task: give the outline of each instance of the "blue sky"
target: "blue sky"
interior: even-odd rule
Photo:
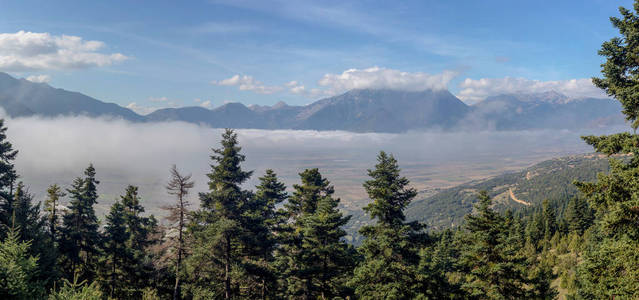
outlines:
[[[336,1],[0,1],[0,70],[36,81],[45,81],[53,86],[81,92],[97,98],[146,112],[159,107],[200,105],[213,108],[229,101],[250,104],[271,105],[281,100],[291,104],[303,104],[353,88],[364,87],[414,90],[446,87],[469,104],[491,94],[518,91],[534,92],[553,89],[575,97],[599,95],[599,91],[591,86],[588,78],[599,75],[599,65],[603,60],[596,54],[601,43],[616,34],[607,18],[618,15],[618,6],[632,7],[632,1],[367,1],[356,2]]]

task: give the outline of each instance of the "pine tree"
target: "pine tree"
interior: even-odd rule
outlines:
[[[170,247],[174,249],[175,261],[175,284],[173,290],[173,300],[181,299],[181,282],[180,280],[182,268],[182,264],[185,248],[185,242],[183,236],[186,224],[186,218],[188,214],[188,206],[190,205],[186,198],[190,190],[195,184],[191,179],[191,175],[184,175],[180,173],[174,164],[170,171],[171,177],[166,187],[168,193],[175,196],[177,201],[174,205],[164,207],[168,212],[166,219],[170,224],[169,228],[178,232],[175,238],[170,239]]]
[[[94,206],[97,202],[97,184],[99,184],[95,177],[96,173],[92,164],[84,171],[85,178],[76,178],[72,184],[71,188],[67,190],[71,198],[70,206],[63,218],[63,224],[61,231],[60,252],[64,255],[65,269],[67,278],[74,278],[76,273],[81,280],[93,278],[100,240],[98,230],[99,224],[94,210]]]
[[[355,269],[353,278],[350,282],[359,297],[367,299],[406,299],[414,297],[419,293],[425,293],[432,288],[421,285],[429,280],[418,280],[419,249],[426,244],[427,237],[423,230],[424,226],[415,222],[405,222],[404,209],[417,194],[414,188],[408,188],[409,180],[400,176],[400,170],[394,157],[382,151],[378,156],[378,163],[373,170],[368,170],[368,174],[372,179],[364,183],[364,187],[372,201],[364,209],[375,221],[375,225],[368,225],[361,228],[359,233],[364,236],[364,240],[359,250],[364,257],[364,261]],[[421,295],[427,297],[430,295]]]
[[[195,219],[192,225],[195,241],[192,255],[189,259],[191,267],[196,268],[201,272],[194,273],[203,288],[212,288],[217,291],[217,287],[211,286],[210,281],[219,281],[223,282],[221,293],[226,300],[237,296],[240,282],[246,278],[243,264],[244,252],[248,249],[243,246],[247,233],[244,215],[247,203],[252,197],[252,192],[241,189],[241,185],[253,175],[251,171],[243,171],[240,164],[245,160],[245,156],[240,154],[241,148],[238,144],[237,136],[232,130],[227,129],[222,136],[221,148],[213,149],[211,173],[207,174],[209,181],[209,193],[200,193],[201,209],[194,215]],[[222,270],[221,275],[217,270]]]
[[[102,286],[107,289],[111,298],[123,299],[132,297],[130,290],[133,288],[129,285],[130,281],[127,277],[128,262],[131,261],[133,256],[132,250],[127,244],[132,234],[127,230],[126,221],[126,208],[120,201],[116,201],[111,207],[109,214],[106,217],[106,225],[104,231],[103,256],[100,262],[102,269],[99,275],[103,284]]]
[[[479,202],[476,206],[477,215],[467,215],[465,224],[466,234],[461,251],[460,260],[462,271],[465,276],[462,288],[470,298],[497,299],[519,299],[527,296],[526,259],[521,255],[519,245],[511,241],[512,235],[506,219],[490,208],[492,201],[487,192],[483,191],[479,194]]]

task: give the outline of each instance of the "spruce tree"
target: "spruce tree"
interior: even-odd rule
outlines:
[[[344,217],[338,208],[339,199],[333,197],[334,189],[328,180],[321,175],[317,168],[304,170],[300,175],[302,184],[294,185],[295,191],[287,204],[287,214],[291,217],[289,221],[290,228],[285,233],[283,239],[284,244],[280,253],[286,262],[283,266],[287,289],[284,294],[290,298],[313,299],[317,298],[328,299],[339,296],[346,296],[350,294],[345,288],[346,279],[352,274],[353,264],[351,249],[344,240],[346,233],[342,228],[349,220],[350,216]]]
[[[477,215],[467,214],[465,226],[466,232],[462,245],[461,253],[459,262],[462,267],[461,271],[464,276],[462,288],[470,298],[497,299],[518,299],[526,297],[528,293],[526,273],[526,258],[521,255],[519,244],[510,240],[515,236],[511,234],[511,230],[506,219],[498,213],[491,209],[492,202],[487,192],[483,191],[479,194],[479,202],[476,206]]]
[[[140,198],[138,194],[138,187],[130,185],[126,187],[125,195],[120,196],[120,200],[123,207],[125,224],[129,237],[126,243],[128,249],[131,253],[128,261],[125,261],[126,271],[126,279],[129,284],[129,289],[137,291],[131,295],[137,297],[141,295],[143,289],[150,285],[150,281],[153,271],[153,267],[151,259],[147,251],[148,248],[153,242],[150,235],[152,231],[150,218],[141,215],[145,212],[144,208],[140,203]]]
[[[189,257],[191,269],[199,269],[191,275],[197,276],[195,283],[197,287],[205,289],[213,289],[213,293],[222,294],[224,299],[230,299],[238,295],[240,288],[240,283],[246,278],[243,257],[248,248],[244,247],[247,231],[244,215],[248,203],[252,196],[252,192],[242,189],[241,185],[251,177],[252,171],[243,171],[241,164],[246,158],[240,152],[242,148],[238,145],[237,134],[228,128],[222,135],[221,148],[213,150],[211,172],[207,175],[209,179],[209,192],[200,194],[201,208],[194,216],[195,218],[191,226],[195,240],[193,251],[193,256]],[[222,282],[221,290],[214,285],[210,285],[211,281]]]
[[[130,282],[128,271],[128,264],[132,259],[133,256],[132,249],[128,247],[127,243],[130,239],[131,235],[126,226],[126,208],[120,201],[116,201],[111,207],[109,214],[106,217],[106,225],[104,230],[103,245],[103,251],[104,255],[100,261],[101,269],[99,276],[102,282],[102,287],[107,290],[111,298],[123,299],[132,297]]]
[[[12,198],[12,206],[10,212],[12,216],[12,226],[20,229],[20,233],[19,237],[20,241],[30,242],[29,255],[38,257],[38,271],[36,277],[38,281],[42,282],[45,286],[49,287],[57,280],[58,274],[58,269],[56,264],[57,254],[54,244],[47,233],[46,219],[41,214],[40,207],[40,203],[33,203],[33,195],[30,194],[22,182],[18,182],[15,188],[14,194]]]
[[[0,238],[3,238],[11,227],[11,220],[12,216],[11,211],[14,186],[18,176],[14,166],[14,161],[19,151],[13,149],[12,144],[7,139],[7,128],[4,124],[4,119],[0,119]]]
[[[364,209],[376,224],[362,227],[359,232],[365,237],[359,250],[365,259],[355,270],[353,279],[349,282],[354,288],[358,297],[366,299],[407,299],[412,298],[431,289],[422,285],[430,280],[419,280],[418,267],[420,259],[418,250],[427,243],[427,235],[423,232],[424,226],[416,222],[406,222],[403,211],[417,194],[416,190],[408,187],[409,182],[407,178],[401,176],[399,167],[394,157],[382,151],[377,157],[378,163],[373,170],[368,170],[368,174],[372,179],[365,182],[364,187],[372,201]],[[421,295],[427,297],[430,295]]]
[[[263,176],[259,178],[260,183],[254,196],[248,205],[249,209],[245,214],[248,219],[249,229],[250,233],[248,242],[252,245],[251,254],[254,258],[251,265],[251,273],[255,278],[257,285],[251,296],[263,299],[275,295],[277,282],[277,275],[274,263],[274,253],[279,242],[279,237],[275,234],[280,231],[285,222],[285,213],[283,209],[276,209],[276,206],[285,201],[288,197],[284,183],[280,182],[273,170],[268,169]]]
[[[100,239],[98,231],[99,224],[94,209],[98,197],[97,190],[97,184],[99,184],[95,177],[96,173],[92,164],[84,171],[85,177],[83,178],[78,177],[73,182],[70,189],[67,190],[71,199],[68,210],[63,217],[63,224],[61,231],[60,251],[64,256],[64,266],[67,278],[73,278],[77,274],[80,280],[84,280],[93,278],[95,270],[95,266],[99,248],[98,249]]]
[[[639,208],[639,165],[639,137],[636,133],[639,123],[639,98],[636,93],[639,86],[639,61],[637,55],[639,48],[639,36],[636,31],[639,26],[639,1],[634,2],[634,11],[620,7],[621,18],[615,17],[610,18],[612,25],[618,30],[620,35],[604,42],[598,53],[607,59],[601,66],[602,78],[593,78],[593,83],[621,103],[625,116],[634,132],[614,134],[605,136],[587,136],[582,138],[598,152],[610,155],[622,155],[631,154],[629,159],[624,160],[611,158],[609,175],[600,174],[596,183],[578,183],[578,187],[587,197],[591,207],[595,210],[598,220],[590,235],[591,237],[583,254],[583,261],[577,272],[579,292],[583,298],[639,298],[639,273],[636,266],[639,265]]]

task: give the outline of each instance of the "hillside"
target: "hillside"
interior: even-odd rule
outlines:
[[[426,192],[422,192],[418,199],[412,202],[407,210],[407,217],[412,220],[417,220],[427,223],[433,229],[440,229],[457,226],[463,221],[463,216],[473,211],[473,205],[477,199],[477,193],[482,190],[487,190],[494,199],[494,207],[499,210],[512,209],[516,210],[540,203],[545,199],[565,199],[578,194],[572,181],[595,181],[597,173],[608,171],[608,159],[604,156],[591,154],[565,157],[545,161],[518,172],[509,173],[479,181],[474,181],[451,188],[438,191],[430,195]]]
[[[37,116],[52,117],[63,115],[85,115],[93,117],[113,117],[120,118],[131,121],[143,121],[145,118],[128,109],[113,103],[107,103],[82,94],[52,87],[44,83],[36,83],[23,79],[16,79],[5,73],[0,72],[0,106],[11,116],[15,117],[37,115]]]

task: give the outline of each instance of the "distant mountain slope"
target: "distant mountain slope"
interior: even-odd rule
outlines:
[[[615,124],[622,124],[624,120],[621,113],[622,108],[619,102],[608,99],[585,98],[581,99],[571,99],[561,94],[552,91],[543,93],[529,94],[508,94],[489,97],[482,101],[472,106],[472,111],[467,118],[488,124],[498,130],[516,130],[542,128],[568,129],[572,128],[597,127]]]
[[[469,107],[447,91],[408,92],[388,90],[353,90],[341,95],[320,100],[306,106],[290,106],[280,103],[272,107],[256,106],[250,108],[238,103],[229,103],[207,112],[202,109],[197,110],[193,107],[161,109],[149,114],[147,118],[154,121],[169,120],[178,120],[197,123],[205,123],[215,127],[253,128],[264,129],[299,129],[322,130],[345,130],[359,132],[401,132],[414,129],[450,128],[467,113]]]
[[[50,117],[66,115],[109,116],[121,118],[132,121],[143,121],[145,118],[128,109],[113,103],[106,103],[79,93],[54,88],[44,83],[35,83],[22,79],[16,79],[5,73],[0,72],[0,106],[4,108],[7,113],[12,116],[25,116],[36,115]]]
[[[228,103],[216,108],[188,107],[159,109],[145,116],[141,116],[130,110],[112,103],[106,103],[82,94],[54,88],[48,85],[15,78],[0,72],[0,105],[11,116],[24,116],[37,115],[50,117],[64,115],[110,116],[133,121],[182,121],[219,128],[288,129],[319,130],[343,130],[357,132],[385,132],[398,133],[413,130],[435,129],[440,130],[479,130],[483,129],[514,130],[547,128],[568,129],[604,126],[623,123],[619,102],[603,99],[571,99],[555,92],[532,94],[515,94],[490,97],[472,106],[468,106],[446,90],[430,90],[414,92],[378,89],[363,89],[349,91],[343,94],[319,100],[304,106],[289,106],[282,102],[272,106],[246,106],[240,103]]]
[[[608,172],[608,158],[599,155],[591,154],[573,156],[554,159],[542,162],[519,172],[509,173],[483,180],[471,182],[437,192],[436,194],[413,201],[409,206],[406,212],[409,219],[423,221],[430,225],[432,229],[439,229],[458,226],[463,222],[464,216],[473,211],[473,205],[477,200],[477,193],[482,190],[487,190],[494,199],[496,208],[500,210],[525,208],[528,203],[532,205],[539,204],[545,199],[564,199],[576,195],[578,191],[573,184],[574,180],[585,181],[595,181],[597,172]]]

